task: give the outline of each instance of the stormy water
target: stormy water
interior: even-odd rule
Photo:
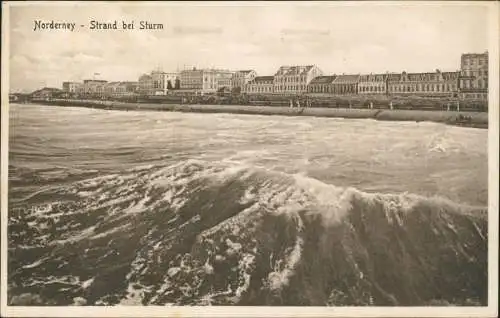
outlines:
[[[8,303],[14,305],[197,305],[362,306],[487,305],[487,130],[420,122],[385,122],[369,120],[217,114],[120,111],[14,104],[10,106],[8,233]]]

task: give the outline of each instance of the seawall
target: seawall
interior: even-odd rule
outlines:
[[[58,106],[85,107],[101,109],[133,111],[137,110],[150,111],[170,111],[181,112],[214,113],[248,114],[259,115],[302,116],[309,116],[339,118],[372,119],[391,121],[427,121],[462,126],[480,128],[488,128],[488,112],[482,112],[432,111],[420,110],[397,110],[330,108],[303,108],[301,109],[275,106],[223,105],[163,104],[133,103],[103,101],[81,100],[53,100],[49,101],[37,101],[36,104],[41,104]]]

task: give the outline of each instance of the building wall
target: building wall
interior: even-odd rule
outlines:
[[[332,94],[341,95],[348,95],[357,94],[358,90],[358,84],[354,82],[349,82],[341,83],[343,82],[335,83],[335,81],[332,85]]]
[[[333,84],[331,83],[320,83],[316,84],[309,84],[308,87],[308,92],[311,93],[321,93],[332,94],[333,92]]]
[[[80,94],[94,96],[99,97],[104,96],[105,92],[105,86],[107,85],[107,81],[101,80],[84,80],[84,82],[80,89],[78,89],[78,90]]]
[[[400,80],[396,81],[388,81],[388,90],[389,94],[398,95],[423,95],[421,96],[429,95],[447,95],[452,96],[458,92],[458,72],[456,76],[452,76],[448,79],[444,78],[441,72],[438,71],[433,73],[419,73],[407,74],[403,72]]]
[[[205,93],[216,92],[219,88],[226,87],[230,89],[232,88],[232,83],[233,73],[229,71],[221,70],[198,70],[195,69],[191,70],[185,70],[181,71],[180,76],[181,88],[184,89],[200,91]]]
[[[184,70],[180,72],[180,81],[181,89],[183,89],[202,90],[203,86],[203,71],[201,70]]]
[[[153,90],[153,80],[151,76],[152,75],[145,74],[141,76],[140,76],[138,80],[139,88],[139,93],[143,95],[150,95]]]
[[[252,83],[252,82],[244,86],[244,87],[243,91],[248,94],[272,94],[274,89],[274,85],[272,81],[268,81],[270,82],[256,83]]]
[[[234,88],[240,87],[243,91],[243,87],[251,81],[257,76],[256,72],[252,70],[251,72],[244,72],[238,71],[233,74],[231,86]]]
[[[488,91],[488,69],[489,65],[488,60],[488,53],[487,52],[480,54],[462,54],[461,61],[461,77],[459,81],[460,95],[464,98],[483,99],[487,99]]]
[[[149,74],[144,74],[139,78],[140,90],[141,94],[148,95],[165,95],[169,89],[168,86],[169,80],[173,89],[175,86],[175,81],[179,78],[179,74],[173,72],[153,71]]]
[[[307,66],[296,66],[292,67],[281,67],[274,77],[274,93],[291,94],[298,94],[307,92],[308,88],[308,84],[316,77],[322,75],[322,71],[318,67],[314,66],[309,69],[306,73],[298,74],[280,74],[280,70],[288,68],[307,68]]]
[[[364,95],[383,94],[387,94],[387,79],[385,75],[370,75],[368,76],[363,76],[358,83],[358,94]]]
[[[79,88],[82,84],[81,83],[73,82],[63,82],[63,90],[67,92],[73,93],[77,93]]]
[[[229,89],[232,89],[233,85],[232,87],[233,72],[225,71],[217,71],[215,72],[216,82],[216,86],[217,86],[216,90],[218,90],[221,88],[225,87]]]
[[[429,81],[421,82],[409,81],[407,82],[388,82],[388,88],[389,94],[410,94],[425,95],[452,94],[458,91],[458,84],[455,82],[437,82]]]

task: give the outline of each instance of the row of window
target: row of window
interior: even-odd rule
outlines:
[[[278,77],[276,78],[276,82],[281,83],[291,83],[306,82],[306,77],[304,76],[295,76],[293,77]]]
[[[487,97],[487,94],[470,93],[465,93],[461,95],[463,95],[463,97],[471,98],[484,99],[488,98]]]
[[[457,84],[419,84],[417,85],[390,85],[388,89],[392,92],[454,92],[458,90]],[[276,92],[285,91],[303,91],[307,89],[309,92],[320,93],[332,93],[338,91],[351,91],[355,90],[353,86],[335,87],[331,85],[318,86],[314,85],[309,86],[303,85],[278,85],[275,90]],[[462,81],[462,87],[467,88],[487,88],[487,81],[479,79],[478,82]],[[371,86],[367,87],[361,86],[357,88],[359,92],[374,92],[379,93],[387,91],[384,86]],[[246,87],[248,92],[273,92],[273,86],[256,86],[250,85]]]
[[[318,93],[332,93],[340,91],[355,91],[355,88],[352,86],[335,86],[330,85],[326,86],[309,86],[309,92]]]
[[[357,89],[361,92],[385,92],[385,87],[381,86],[369,86],[367,87],[361,86]]]
[[[278,85],[277,87],[276,85],[276,90],[279,91],[302,91],[306,90],[307,86],[308,85]]]
[[[464,65],[476,65],[474,64],[480,65],[487,64],[487,59],[465,59],[464,63],[466,64]]]
[[[469,80],[462,80],[462,84],[461,86],[465,88],[488,88],[488,81],[481,79],[480,79],[476,82]]]
[[[415,86],[403,85],[396,85],[390,86],[390,91],[397,92],[413,92],[417,91],[432,92],[443,92],[456,91],[457,89],[457,85],[455,84],[420,84]]]
[[[475,71],[471,70],[464,70],[464,72],[463,72],[465,76],[488,76],[488,70],[479,70]]]
[[[248,92],[263,92],[261,93],[268,92],[273,92],[273,86],[248,86],[247,88]]]

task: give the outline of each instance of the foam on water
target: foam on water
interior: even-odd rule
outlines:
[[[460,205],[439,197],[431,198],[408,193],[367,193],[352,187],[339,187],[302,175],[279,172],[230,160],[216,163],[197,160],[189,160],[173,165],[153,165],[84,180],[41,191],[38,195],[66,197],[65,202],[50,202],[40,206],[19,202],[12,206],[18,210],[29,209],[35,213],[20,213],[10,226],[22,226],[27,219],[32,225],[29,231],[10,232],[10,245],[17,247],[10,251],[9,265],[22,269],[12,275],[10,296],[36,290],[43,301],[61,304],[88,304],[215,305],[220,304],[303,305],[421,305],[440,297],[452,303],[464,303],[469,299],[482,303],[486,302],[487,228],[484,208]],[[68,291],[66,285],[48,287],[47,281],[56,282],[64,277],[80,277]],[[32,246],[32,256],[27,258],[21,246]],[[38,237],[48,235],[48,243],[38,245]],[[61,278],[47,276],[56,266]],[[26,284],[22,281],[28,276],[42,278]],[[49,218],[50,226],[41,226]]]
[[[95,112],[91,110],[84,116],[70,109],[61,109],[60,117],[66,119],[34,132],[22,127],[46,125],[39,119],[54,113],[36,109],[37,119],[24,118],[23,124],[13,128],[12,154],[15,159],[9,170],[12,184],[9,201],[9,303],[26,302],[26,294],[32,294],[34,303],[65,305],[103,305],[124,304],[169,305],[423,305],[446,302],[454,304],[485,304],[487,297],[487,220],[480,180],[485,176],[480,165],[469,166],[485,157],[482,132],[432,124],[389,123],[319,119],[290,119],[250,116]],[[39,149],[40,135],[47,139],[43,153]],[[462,188],[450,189],[464,180],[472,181]],[[429,192],[443,194],[453,200],[429,196]],[[183,128],[183,136],[170,137],[177,128]],[[98,122],[92,134],[87,127]],[[109,141],[122,148],[110,149]],[[72,127],[70,142],[66,127]],[[35,166],[26,163],[41,158]],[[121,129],[125,117],[128,129]],[[143,133],[153,123],[155,127]]]

